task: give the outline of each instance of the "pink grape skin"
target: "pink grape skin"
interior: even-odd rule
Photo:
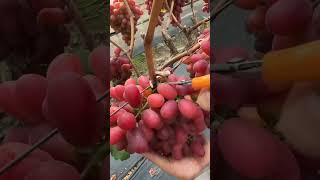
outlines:
[[[53,116],[51,119],[53,124],[57,127],[65,139],[70,143],[77,146],[83,146],[81,147],[92,145],[101,140],[103,134],[104,118],[105,113],[103,113],[104,109],[102,103],[96,103],[96,98],[88,83],[83,79],[81,75],[74,73],[63,73],[56,78],[49,80],[47,92],[47,102],[49,114]]]
[[[162,127],[163,123],[162,123],[159,115],[158,114],[158,113],[151,109],[147,109],[143,111],[142,116],[143,123],[149,128],[154,129],[158,129]]]
[[[184,156],[187,157],[191,156],[192,154],[191,148],[187,145],[189,144],[184,144],[182,150]]]
[[[209,40],[205,40],[201,42],[201,48],[206,54],[206,55],[210,56],[210,38]]]
[[[24,159],[19,163],[15,166],[7,171],[4,175],[0,176],[0,180],[17,179],[21,179],[25,177],[31,170],[38,167],[40,162],[49,161],[54,159],[47,153],[38,149],[36,149]],[[0,154],[0,168],[3,168],[6,164],[10,162],[16,158],[22,153],[30,148],[31,146],[22,143],[8,142],[10,143],[1,144],[0,149],[1,153]]]
[[[197,62],[193,64],[193,71],[197,73],[197,72],[202,73],[204,73],[206,71],[208,64],[209,63],[205,60],[201,60],[197,61]]]
[[[76,55],[68,53],[65,53],[58,55],[50,64],[47,71],[47,76],[48,80],[49,80],[56,77],[60,74],[67,72],[72,72],[77,73],[81,75],[84,75],[84,71],[81,62],[80,57],[79,57]]]
[[[285,143],[279,141],[278,144],[278,150],[279,156],[278,154],[279,159],[275,169],[275,172],[270,175],[271,176],[265,179],[267,180],[300,180],[301,178],[301,174],[299,165],[296,158],[289,148],[287,144],[283,144]]]
[[[138,126],[144,135],[144,136],[148,142],[149,142],[153,139],[154,135],[155,134],[153,130],[147,127],[143,124],[143,121],[139,121]]]
[[[182,144],[186,143],[188,136],[187,131],[186,133],[182,127],[178,127],[175,129],[175,133],[176,139],[177,144]]]
[[[178,108],[180,112],[183,116],[187,118],[192,119],[196,116],[197,112],[197,107],[192,101],[184,99],[182,99],[178,101]]]
[[[131,113],[127,112],[123,113],[118,117],[117,123],[120,128],[125,130],[129,130],[135,128],[136,126],[136,120],[135,116]]]
[[[175,74],[170,74],[168,77],[168,81],[171,82],[176,82],[177,80],[177,78]]]
[[[165,120],[170,120],[176,117],[178,112],[178,106],[177,102],[173,100],[168,100],[170,101],[166,101],[163,105],[160,110],[160,114],[164,119]]]
[[[111,127],[110,130],[110,144],[113,145],[118,143],[124,139],[126,134],[126,131],[117,126],[113,127]]]
[[[249,122],[241,119],[234,118],[225,121],[222,127],[219,131],[217,136],[218,140],[218,146],[222,153],[225,160],[238,172],[242,175],[252,178],[261,178],[265,177],[269,175],[273,172],[274,168],[278,162],[277,160],[278,156],[278,146],[273,136],[268,132],[264,129],[255,126]]]
[[[308,24],[312,18],[312,3],[308,0],[280,0],[273,4],[269,9],[266,15],[266,24],[269,30],[275,34],[279,35],[283,35],[298,34],[304,31]]]
[[[177,96],[177,92],[175,88],[168,84],[162,83],[160,83],[157,87],[157,92],[162,95],[162,96],[168,100],[172,100],[176,98]]]
[[[203,146],[200,142],[196,141],[193,141],[190,146],[191,150],[193,153],[195,155],[199,157],[203,157],[205,155],[205,151]]]
[[[114,50],[114,54],[116,57],[120,56],[121,50],[122,52],[121,48],[116,47]]]
[[[190,94],[194,93],[193,92],[193,89],[191,85],[176,85],[176,89],[179,96],[184,96]]]
[[[157,137],[162,140],[167,140],[170,136],[170,132],[169,128],[171,128],[167,126],[163,126],[161,129],[157,130]]]
[[[125,81],[125,86],[131,84],[132,85],[136,85],[136,80],[132,78],[130,78]]]
[[[124,100],[124,96],[125,86],[121,85],[117,85],[116,87],[115,85],[115,95],[117,100],[122,101]]]
[[[180,144],[176,144],[174,145],[173,146],[172,153],[172,157],[177,160],[181,160],[183,157],[182,150],[182,146],[184,146]]]
[[[147,97],[147,100],[149,107],[154,108],[159,108],[163,105],[165,100],[164,101],[164,97],[160,94],[155,93],[157,94],[152,94]]]
[[[205,130],[206,128],[205,120],[204,119],[204,115],[201,109],[198,106],[197,111],[197,112],[195,117],[193,121],[194,121],[195,129],[196,127],[197,132],[199,132],[199,133]]]
[[[26,74],[22,76],[16,81],[16,96],[20,107],[24,107],[26,114],[29,117],[26,119],[24,119],[24,123],[31,124],[35,124],[40,122],[44,120],[44,118],[42,112],[42,103],[46,95],[47,85],[47,80],[43,76],[35,74]]]
[[[80,175],[76,169],[72,166],[66,163],[59,161],[50,161],[46,162],[40,163],[38,168],[33,169],[24,179],[25,180],[55,180],[60,179],[60,180],[64,179],[73,180],[80,180],[82,179]]]
[[[89,58],[90,65],[95,75],[100,78],[102,82],[103,80],[103,83],[107,83],[109,78],[110,77],[108,72],[109,68],[109,61],[106,60],[109,55],[109,49],[106,47],[108,46],[101,45],[97,47],[90,53]]]
[[[196,63],[198,61],[205,58],[204,57],[202,54],[193,54],[190,58],[192,63]]]
[[[141,153],[148,152],[150,148],[149,147],[148,143],[143,134],[139,128],[135,128],[127,132],[126,136],[128,141],[128,146],[127,148],[128,152],[133,153]]]
[[[130,84],[128,85],[126,85],[125,88],[124,93],[126,97],[125,97],[128,103],[134,108],[136,108],[140,106],[141,102],[141,96],[139,90],[136,86],[137,85]]]
[[[145,76],[141,76],[138,78],[138,82],[140,86],[144,89],[148,87],[150,85],[149,81],[150,83],[149,77]]]
[[[118,144],[112,145],[115,146],[118,150],[122,150],[126,149],[126,148],[128,144],[126,138],[124,138],[124,139],[117,143]]]
[[[110,109],[110,115],[113,114],[111,117],[110,118],[110,125],[112,126],[117,124],[117,121],[118,117],[124,113],[125,113],[125,110],[121,109],[117,112],[116,111],[120,108],[119,107],[111,106]],[[114,115],[113,113],[115,112],[116,112]]]

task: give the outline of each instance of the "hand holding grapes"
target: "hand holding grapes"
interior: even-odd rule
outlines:
[[[202,171],[205,167],[209,165],[210,159],[210,143],[207,139],[205,144],[204,147],[205,151],[205,155],[202,157],[186,157],[180,160],[176,160],[171,158],[169,159],[152,152],[144,153],[144,156],[159,166],[162,170],[171,175],[176,177],[180,180],[188,180],[196,178]]]

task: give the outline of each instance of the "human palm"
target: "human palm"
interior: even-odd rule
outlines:
[[[144,156],[156,164],[164,171],[171,175],[176,177],[181,180],[189,180],[193,179],[198,176],[205,167],[209,165],[210,159],[210,144],[208,140],[207,141],[204,147],[205,149],[205,153],[204,157],[200,158],[196,157],[186,157],[180,160],[176,160],[171,158],[170,159],[159,155],[152,152],[145,153]]]

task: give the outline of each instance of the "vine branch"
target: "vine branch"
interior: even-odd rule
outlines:
[[[86,26],[84,21],[77,7],[73,1],[74,0],[64,0],[71,14],[74,18],[74,21],[79,30],[83,37],[87,47],[88,47],[89,50],[93,50],[94,48],[94,40],[92,34],[91,34]]]
[[[145,55],[147,62],[149,76],[151,79],[152,83],[155,83],[156,81],[155,70],[153,57],[152,50],[152,43],[154,35],[154,32],[158,21],[158,17],[160,13],[161,8],[163,4],[163,0],[156,0],[158,1],[153,1],[153,2],[150,19],[146,35],[144,41]]]
[[[134,22],[135,24],[134,20],[135,22],[134,18],[134,14],[133,14],[129,5],[127,1],[128,0],[124,0],[124,2],[126,6],[128,12],[130,16],[130,21],[131,35],[130,46],[128,51],[131,58],[132,56],[134,45],[135,34],[133,33],[135,33],[134,30]]]
[[[139,77],[140,75],[139,71],[137,69],[133,63],[133,60],[128,52],[128,50],[126,50],[121,47],[111,39],[110,38],[110,43],[111,43],[118,48],[122,50],[121,51],[125,52],[124,53],[128,58],[131,63],[134,70],[137,76]]]

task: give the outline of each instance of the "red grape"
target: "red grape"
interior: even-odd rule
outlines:
[[[115,127],[111,127],[110,130],[110,144],[113,145],[118,143],[124,139],[126,135],[126,131],[117,126]]]
[[[135,116],[131,113],[127,112],[123,113],[118,117],[117,123],[119,127],[125,130],[129,130],[135,128],[136,126],[136,120]]]
[[[50,161],[46,162],[40,163],[38,168],[35,168],[31,171],[29,173],[24,179],[25,180],[58,180],[56,179],[65,180],[80,180],[82,179],[80,175],[76,169],[72,166],[63,162],[59,161]]]
[[[134,108],[136,108],[140,106],[141,102],[141,96],[139,90],[136,86],[137,85],[135,85],[130,84],[125,86],[124,95],[125,93],[125,98],[130,105]]]
[[[178,107],[181,114],[185,117],[191,119],[195,118],[195,117],[197,114],[197,109],[198,111],[197,107],[192,101],[184,99],[182,99],[178,101]]]
[[[157,90],[159,94],[160,94],[165,98],[169,100],[172,100],[176,98],[177,96],[177,90],[176,92],[175,88],[168,84],[162,83],[161,83],[157,86]]]
[[[221,151],[226,161],[237,171],[242,175],[252,178],[261,178],[266,177],[272,173],[277,163],[278,153],[278,148],[277,143],[273,137],[265,130],[261,128],[255,126],[244,120],[238,119],[229,119],[231,120],[226,120],[222,127],[218,133],[218,144]]]
[[[33,74],[26,74],[22,76],[16,81],[16,92],[17,100],[21,107],[24,107],[24,111],[25,111],[28,118],[23,120],[25,124],[26,123],[31,124],[38,123],[44,120],[44,118],[42,112],[42,104],[46,95],[47,85],[47,79],[39,75]]]
[[[163,106],[165,99],[164,101],[164,97],[160,94],[152,94],[148,96],[147,99],[147,100],[149,107],[154,108],[158,108],[162,107],[162,104]]]
[[[81,75],[84,75],[84,71],[81,62],[80,57],[79,57],[76,55],[68,53],[64,53],[59,55],[50,63],[50,64],[47,71],[47,77],[49,80],[54,78],[63,73],[68,72],[72,72],[77,73]]]
[[[308,0],[280,0],[273,4],[269,9],[266,15],[266,24],[269,29],[275,34],[279,35],[283,35],[298,34],[304,31],[312,18],[312,2]]]
[[[94,94],[86,80],[83,79],[79,74],[73,73],[65,73],[49,81],[47,93],[47,105],[49,114],[53,116],[51,119],[66,140],[74,145],[83,146],[91,145],[97,143],[100,139],[103,132],[104,119],[100,115],[104,115],[101,103],[96,103],[96,99]]]
[[[149,150],[149,146],[147,141],[144,136],[142,132],[139,128],[136,128],[127,132],[128,148],[128,152],[132,153],[136,152],[137,153],[141,153],[148,152]]]
[[[142,114],[142,118],[143,122],[148,128],[157,129],[161,128],[163,124],[158,113],[151,109],[147,109],[145,110],[144,110]]]
[[[105,46],[99,46],[92,51],[89,57],[90,61],[90,65],[95,75],[100,78],[103,83],[104,83],[108,82],[109,76],[108,69],[109,71],[109,66],[108,62],[107,57],[109,57],[108,53],[109,51],[107,47]]]

